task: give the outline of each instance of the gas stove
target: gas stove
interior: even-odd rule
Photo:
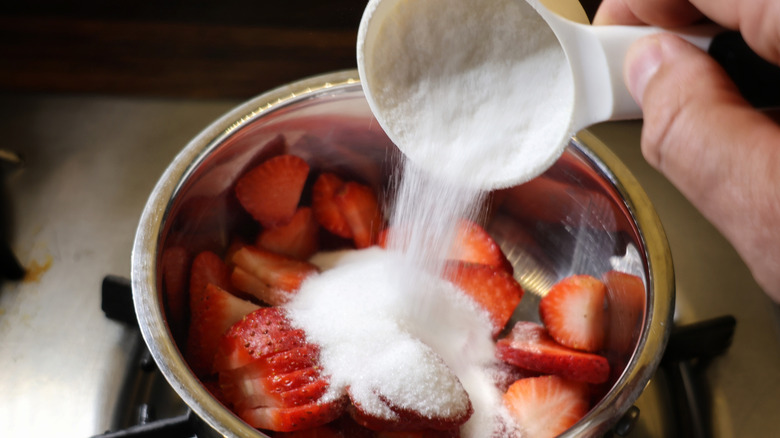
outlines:
[[[159,436],[188,436],[190,413],[157,372],[127,314],[124,322],[105,317],[101,290],[122,300],[123,279],[130,276],[130,250],[141,210],[158,177],[179,150],[207,124],[240,102],[128,98],[91,96],[0,95],[0,124],[6,136],[0,148],[12,151],[24,160],[1,173],[7,199],[2,205],[8,248],[27,272],[23,279],[3,279],[0,291],[0,394],[0,424],[6,436],[85,437],[134,430],[145,424],[163,428]],[[675,323],[681,336],[673,336],[661,370],[636,403],[639,415],[633,424],[627,416],[627,437],[704,436],[769,436],[780,427],[780,323],[779,309],[762,293],[733,249],[670,184],[643,161],[638,144],[640,121],[598,125],[590,131],[614,150],[637,177],[655,205],[669,238],[676,272],[677,296]],[[693,401],[694,410],[674,411],[677,401]],[[704,345],[698,336],[704,326],[713,345]],[[668,389],[667,381],[683,382],[681,393]]]

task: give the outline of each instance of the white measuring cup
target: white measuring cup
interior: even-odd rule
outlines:
[[[523,166],[522,174],[496,170],[491,180],[480,182],[490,189],[511,186],[528,180],[540,174],[555,162],[567,145],[570,137],[583,128],[604,121],[642,118],[641,110],[628,91],[623,80],[623,64],[628,47],[640,37],[668,30],[647,26],[591,26],[578,0],[516,0],[527,1],[552,30],[565,54],[565,61],[571,69],[573,101],[568,125],[561,127],[562,132],[552,136],[549,144],[540,144],[527,158],[538,162]],[[398,133],[392,130],[396,127],[386,120],[385,108],[378,104],[374,96],[380,92],[379,87],[393,87],[392,83],[374,84],[366,73],[372,66],[366,64],[375,59],[368,55],[377,45],[381,26],[395,26],[399,8],[418,8],[426,0],[370,0],[362,18],[358,34],[358,68],[366,98],[379,123],[405,155],[409,146],[398,140]],[[718,29],[711,26],[677,29],[673,32],[706,50]],[[517,45],[534,43],[526,41],[517,41]]]

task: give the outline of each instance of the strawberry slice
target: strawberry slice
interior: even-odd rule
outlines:
[[[219,287],[211,283],[201,290],[192,288],[190,299],[191,321],[188,335],[185,355],[190,366],[195,374],[200,377],[209,376],[212,372],[212,364],[220,344],[221,336],[234,324],[259,307],[254,304],[236,297]]]
[[[301,207],[295,213],[288,224],[272,228],[264,229],[258,236],[256,242],[257,246],[272,252],[300,260],[307,260],[318,251],[318,242],[319,226],[313,215],[311,207]]]
[[[610,369],[607,359],[599,355],[583,352],[560,345],[551,338],[544,327],[533,322],[519,321],[512,329],[508,336],[497,341],[496,346],[496,356],[506,362],[528,370],[546,374],[554,374],[570,380],[598,384],[607,381],[610,374]]]
[[[513,273],[513,267],[506,257],[497,243],[483,227],[476,223],[462,218],[458,223],[454,246],[447,258],[472,263],[484,264],[492,266],[506,271],[511,274]]]
[[[188,251],[180,246],[165,248],[161,257],[160,267],[164,292],[164,299],[168,324],[176,340],[183,340],[183,334],[187,332],[186,322],[188,311],[188,286],[191,262],[191,257]]]
[[[202,292],[208,284],[213,284],[228,291],[231,287],[230,278],[230,270],[221,258],[211,251],[203,251],[196,256],[192,263],[190,274],[190,295],[196,295]]]
[[[285,312],[282,308],[274,307],[259,309],[248,315],[242,320],[231,327],[229,331],[221,338],[219,353],[214,363],[214,371],[219,372],[235,369],[248,365],[257,359],[294,349],[306,345],[305,332],[292,326],[286,316]]]
[[[313,186],[312,191],[312,208],[314,216],[323,228],[338,236],[345,238],[352,238],[352,232],[350,227],[335,200],[335,194],[344,186],[344,181],[336,175],[331,173],[323,173],[318,177]]]
[[[376,194],[370,187],[356,182],[347,182],[334,194],[334,199],[348,225],[357,248],[366,248],[375,244],[383,225],[383,217]]]
[[[309,171],[309,166],[303,159],[293,155],[286,154],[270,158],[241,177],[236,184],[235,192],[239,201],[246,211],[250,213],[252,217],[266,227],[272,227],[288,223],[296,211]]]
[[[230,261],[234,266],[231,276],[231,282],[237,289],[250,294],[264,302],[276,306],[286,303],[299,288],[305,278],[319,272],[318,268],[310,263],[277,254],[249,245],[245,245],[232,253]]]
[[[617,271],[609,271],[603,275],[603,281],[606,287],[607,307],[607,336],[606,343],[609,350],[625,356],[629,355],[633,349],[639,334],[639,324],[641,323],[646,301],[645,288],[643,280],[637,276]]]
[[[383,415],[367,411],[362,405],[353,398],[348,389],[347,394],[351,402],[347,408],[347,412],[355,422],[364,427],[376,431],[417,431],[426,430],[449,431],[456,430],[470,418],[473,413],[473,408],[469,402],[468,409],[449,412],[443,416],[437,417],[426,416],[413,410],[403,408],[395,405],[384,397],[379,396],[380,401],[384,403],[387,413]]]
[[[343,401],[320,402],[328,387],[328,380],[321,373],[319,362],[319,348],[305,340],[305,333],[292,327],[283,308],[275,307],[258,309],[234,325],[223,337],[219,354],[225,359],[215,361],[215,369],[219,369],[219,382],[224,398],[246,422],[255,427],[277,431],[290,431],[319,426],[331,421],[340,415],[343,410]]]
[[[557,376],[542,376],[522,379],[512,384],[503,397],[503,401],[513,418],[525,432],[522,436],[545,438],[556,437],[571,427],[585,415],[589,409],[588,402],[587,385],[582,383],[569,381]]]
[[[595,352],[603,348],[605,337],[605,313],[604,309],[606,293],[606,287],[600,280],[588,275],[575,275],[566,278],[555,284],[551,289],[540,301],[539,308],[541,319],[547,328],[551,336],[558,342],[568,347],[590,352]]]
[[[453,283],[466,293],[478,304],[488,312],[493,326],[492,335],[497,336],[506,325],[523,296],[524,292],[519,283],[508,273],[502,269],[483,264],[453,261],[448,263],[445,269],[445,278]]]
[[[305,405],[286,408],[270,407],[262,407],[240,410],[237,415],[251,426],[256,428],[281,432],[288,432],[308,429],[324,425],[336,419],[343,413],[345,404],[343,399],[333,401],[312,403]]]

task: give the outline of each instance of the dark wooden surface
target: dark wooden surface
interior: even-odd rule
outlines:
[[[355,67],[355,43],[358,25],[367,0],[227,0],[219,1],[189,0],[112,0],[29,0],[0,5],[0,92],[88,93],[197,98],[247,98],[276,86],[311,75]]]

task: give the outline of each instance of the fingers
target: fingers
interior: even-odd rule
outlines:
[[[702,14],[720,25],[733,30],[739,30],[748,45],[758,54],[769,61],[780,65],[780,2],[775,0],[603,0],[592,22],[597,25],[616,24],[632,25],[647,24],[668,28],[683,26],[693,23],[702,18]]]
[[[599,7],[593,21],[595,25],[619,24],[630,25],[648,24],[663,27],[678,27],[692,23],[701,18],[702,14],[688,1],[676,0],[603,0]]]
[[[644,120],[641,143],[644,157],[660,171],[726,236],[750,267],[756,280],[775,300],[780,301],[780,222],[780,127],[763,114],[752,109],[722,70],[709,56],[676,36],[659,34],[642,39],[632,46],[626,58],[625,80],[632,93],[643,108]]]

